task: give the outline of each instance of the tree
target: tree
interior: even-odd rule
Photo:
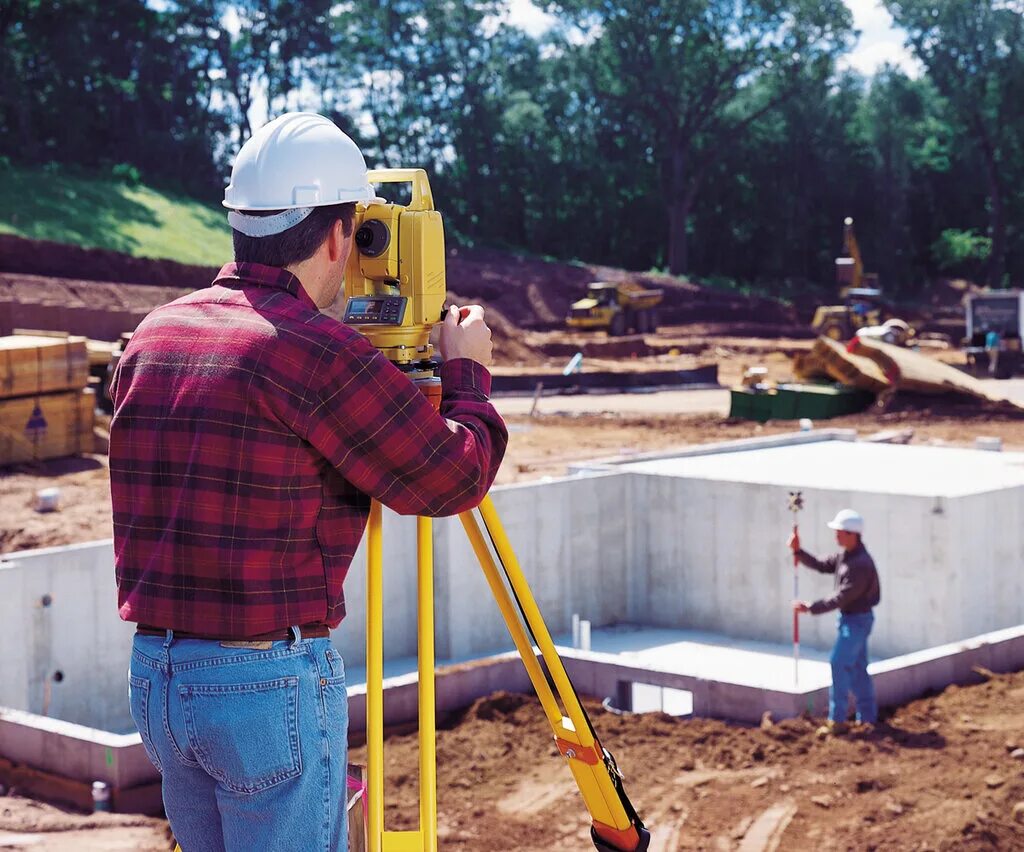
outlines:
[[[729,144],[739,138],[749,126],[792,94],[802,71],[810,66],[827,65],[848,45],[852,17],[842,0],[621,0],[564,0],[547,5],[569,15],[576,33],[571,36],[587,59],[600,96],[600,108],[615,113],[623,122],[620,130],[651,149],[658,165],[668,229],[668,263],[672,273],[685,273],[689,265],[688,235],[693,207],[707,174]]]
[[[168,7],[168,13],[175,22],[178,36],[188,43],[203,75],[214,82],[220,104],[218,111],[231,125],[235,143],[240,146],[251,134],[249,112],[257,101],[265,103],[270,117],[301,105],[303,100],[319,101],[314,108],[323,109],[323,92],[333,79],[334,68],[331,61],[338,47],[331,24],[331,2],[327,0],[310,0],[300,3],[260,0],[181,0]]]
[[[191,73],[189,50],[183,45],[169,16],[148,6],[143,0],[6,0],[0,7],[0,67],[7,85],[0,87],[0,150],[20,160],[32,163],[60,162],[102,167],[125,161],[145,168],[150,176],[179,181],[193,190],[203,190],[213,178],[210,151],[213,141],[207,114],[209,80]]]
[[[1021,178],[1021,157],[1024,152],[1024,129],[1019,119],[1019,105],[1024,94],[1024,0],[884,0],[896,23],[908,32],[908,42],[976,146],[984,168],[988,202],[990,251],[986,281],[992,286],[1002,286],[1006,269],[1008,196]]]

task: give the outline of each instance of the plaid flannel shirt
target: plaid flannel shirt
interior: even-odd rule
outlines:
[[[110,465],[116,575],[120,618],[163,628],[240,638],[300,624],[338,625],[345,614],[343,582],[366,525],[371,496],[399,513],[439,517],[475,507],[493,483],[508,440],[505,425],[489,401],[490,373],[467,358],[446,362],[440,369],[443,392],[440,417],[420,391],[356,331],[319,312],[297,278],[285,270],[250,264],[227,264],[211,286],[156,309],[143,320],[124,352],[111,385],[115,408],[110,430]]]

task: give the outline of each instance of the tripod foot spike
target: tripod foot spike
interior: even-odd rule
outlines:
[[[649,831],[645,828],[638,829],[634,826],[627,832],[617,832],[621,834],[633,834],[637,837],[634,845],[623,846],[613,845],[598,834],[596,828],[592,826],[591,831],[591,837],[597,852],[645,852],[649,849],[651,838]]]

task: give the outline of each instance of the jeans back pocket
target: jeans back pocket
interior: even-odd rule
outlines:
[[[178,691],[182,703],[186,732],[191,747],[200,765],[229,789],[241,793],[254,793],[299,775],[301,771],[298,714],[298,677],[285,677],[270,681],[244,684],[187,684],[179,686]]]
[[[162,772],[161,764],[153,746],[150,730],[150,692],[151,682],[147,679],[129,674],[129,707],[132,718],[139,732],[147,755],[157,770]]]

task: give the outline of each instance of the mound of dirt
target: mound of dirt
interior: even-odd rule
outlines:
[[[602,744],[616,754],[628,794],[653,835],[652,849],[668,851],[725,849],[1002,850],[1024,849],[1024,673],[1000,675],[979,671],[976,685],[952,687],[894,710],[877,727],[824,738],[816,736],[817,720],[801,718],[752,727],[705,719],[680,720],[663,714],[607,715],[596,701],[584,699]],[[440,724],[437,740],[439,834],[442,848],[454,852],[487,849],[499,852],[590,851],[589,817],[563,759],[557,752],[541,707],[534,697],[498,692]],[[0,794],[0,844],[5,844],[5,832],[39,832],[32,849],[166,849],[166,825],[142,818],[78,816],[26,799]],[[385,744],[387,830],[414,830],[418,825],[418,746],[415,730],[390,731]],[[351,749],[352,762],[366,763],[364,744]]]
[[[540,260],[487,249],[450,247],[447,259],[448,300],[458,303],[479,302],[485,306],[501,363],[534,363],[543,357],[523,334],[529,330],[564,331],[564,319],[571,303],[582,296],[589,281],[630,279],[666,292],[659,311],[663,325],[710,322],[727,325],[755,323],[781,337],[797,323],[793,310],[777,302],[707,289],[677,278]],[[0,335],[16,327],[54,329],[110,340],[133,328],[148,311],[194,289],[207,286],[218,270],[166,261],[136,258],[110,251],[0,236]],[[340,319],[344,306],[339,303],[327,312]]]
[[[661,714],[615,716],[604,713],[596,702],[585,701],[603,745],[613,751],[626,777],[626,789],[662,850],[768,848],[753,841],[771,835],[781,849],[920,849],[967,850],[1024,848],[1024,818],[1014,816],[1016,804],[1024,800],[1024,761],[1015,750],[1024,744],[1024,674],[985,675],[986,682],[971,687],[954,687],[896,710],[877,727],[823,739],[815,735],[819,722],[806,717],[754,728],[713,720],[680,720]],[[541,852],[590,849],[588,817],[536,699],[501,693],[478,701],[438,737],[439,813],[443,848],[453,850],[493,849]],[[414,829],[417,821],[416,734],[404,733],[390,737],[386,745],[388,828]],[[366,749],[358,748],[352,758],[362,763]]]
[[[32,240],[9,235],[0,235],[0,271],[50,277],[193,289],[207,286],[216,270],[208,267],[183,264],[174,261],[135,257],[105,249],[85,248],[50,241]]]

